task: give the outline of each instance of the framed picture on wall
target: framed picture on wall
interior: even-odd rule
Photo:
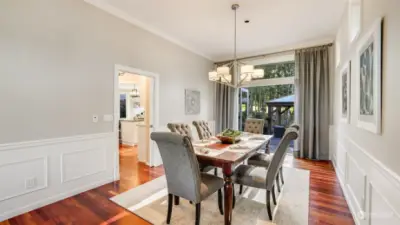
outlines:
[[[196,90],[185,89],[185,114],[188,115],[195,115],[200,114],[200,91]]]
[[[340,73],[341,79],[340,77],[341,85],[341,109],[340,107],[341,113],[341,120],[346,123],[350,123],[350,111],[351,91],[351,63],[349,60],[349,62],[345,64]]]
[[[370,30],[360,39],[357,51],[357,97],[358,103],[357,126],[364,129],[377,134],[381,134],[381,88],[382,70],[381,66],[382,58],[382,32],[383,18],[379,18],[372,26]]]

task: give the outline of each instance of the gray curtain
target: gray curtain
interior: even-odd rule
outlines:
[[[228,128],[232,128],[233,122],[233,99],[234,90],[233,88],[226,85],[217,83],[216,86],[216,122],[215,120],[216,124],[215,129],[217,134],[218,133]]]
[[[295,54],[296,74],[295,80],[296,86],[296,119],[300,126],[300,137],[297,143],[297,153],[300,158],[304,158],[320,160],[329,160],[329,83],[329,46],[324,46],[307,49],[297,50]]]

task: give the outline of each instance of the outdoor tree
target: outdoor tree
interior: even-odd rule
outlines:
[[[248,105],[249,109],[249,113],[251,117],[261,118],[266,119],[268,111],[267,103],[268,101],[282,97],[292,95],[294,94],[294,84],[286,84],[284,85],[276,85],[268,86],[252,87],[248,88],[249,92],[249,101]],[[284,62],[282,63],[268,64],[255,66],[255,68],[264,70],[264,77],[259,79],[283,78],[286,77],[294,77],[295,73],[295,62]],[[247,117],[247,113],[243,111],[243,117],[242,115],[243,122]]]

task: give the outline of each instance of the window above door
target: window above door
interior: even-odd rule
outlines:
[[[252,61],[248,63],[254,64],[256,69],[264,69],[264,77],[252,80],[251,82],[245,83],[241,86],[244,87],[267,86],[277,85],[281,85],[294,84],[295,70],[294,53],[283,54],[285,55],[272,56],[265,58]]]

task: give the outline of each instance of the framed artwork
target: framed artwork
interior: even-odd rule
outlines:
[[[349,62],[345,64],[340,73],[341,79],[341,109],[340,107],[341,113],[341,120],[346,123],[350,123],[350,110],[351,92],[350,87],[351,89],[351,63],[349,60]]]
[[[382,56],[382,27],[383,19],[380,18],[376,21],[375,21],[371,28],[359,42],[357,50],[357,95],[358,103],[357,126],[364,129],[377,134],[381,134],[381,88],[382,70],[381,66]]]
[[[185,114],[188,115],[195,115],[200,113],[200,91],[195,90],[185,89]]]

